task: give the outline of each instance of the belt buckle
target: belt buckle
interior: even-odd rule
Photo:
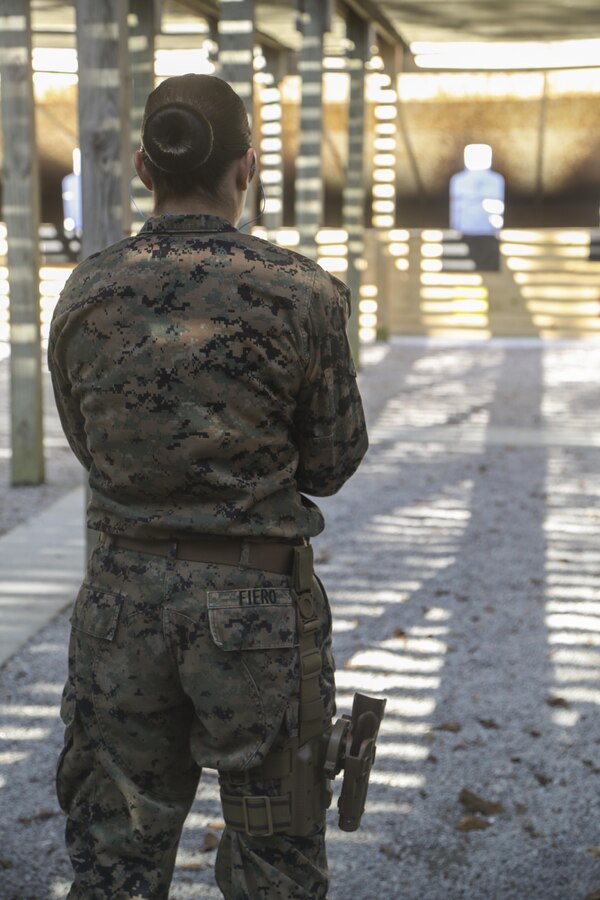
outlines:
[[[247,795],[241,797],[245,832],[252,837],[266,837],[274,835],[273,824],[273,820],[271,804],[271,798],[268,796],[261,796]],[[263,805],[256,808],[265,810],[267,821],[267,828],[262,830],[251,827],[249,815],[250,811],[248,801],[262,801]]]

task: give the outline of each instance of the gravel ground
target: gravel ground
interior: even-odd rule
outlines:
[[[335,497],[322,502],[329,525],[315,547],[333,608],[340,712],[347,712],[354,689],[388,697],[363,828],[352,836],[337,830],[332,811],[330,835],[331,900],[460,900],[589,900],[600,896],[600,838],[596,821],[600,780],[600,583],[598,579],[600,468],[600,353],[598,344],[509,345],[494,343],[468,345],[399,343],[380,349],[383,359],[364,368],[362,386],[371,426],[372,448],[358,475]],[[62,846],[63,819],[53,794],[53,769],[62,739],[57,707],[65,672],[66,614],[61,615],[0,670],[0,897],[7,900],[41,900],[66,896],[70,868]],[[207,772],[184,832],[171,897],[175,899],[221,897],[213,882],[214,850],[204,850],[207,833],[218,834],[220,817],[215,778]],[[30,495],[62,490],[78,467],[53,461],[54,484]],[[17,513],[23,519],[49,498],[47,493]],[[16,506],[21,496],[2,486],[2,500]],[[4,508],[4,528],[17,523]]]

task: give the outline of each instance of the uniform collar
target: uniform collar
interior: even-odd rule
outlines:
[[[218,216],[201,214],[165,214],[149,217],[142,227],[139,233],[146,232],[162,233],[183,232],[224,232],[237,230],[230,222]]]

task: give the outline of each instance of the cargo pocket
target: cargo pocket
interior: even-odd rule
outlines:
[[[85,817],[89,808],[93,791],[93,770],[95,758],[89,733],[93,723],[92,702],[94,698],[93,669],[97,655],[102,646],[112,641],[115,635],[124,598],[119,594],[96,587],[88,582],[84,582],[77,596],[70,619],[72,629],[70,653],[70,670],[61,705],[61,717],[65,724],[64,746],[59,756],[56,771],[56,791],[60,807],[72,817],[78,818]]]
[[[73,720],[65,729],[64,746],[58,758],[55,781],[57,798],[61,809],[73,817],[80,818],[82,812],[90,807],[92,798],[93,768],[93,755],[81,724],[76,714]]]
[[[79,591],[70,620],[73,629],[93,637],[110,641],[114,638],[123,601],[123,595],[97,588],[85,582]]]
[[[280,587],[257,587],[207,592],[207,608],[211,639],[221,655],[219,693],[227,698],[236,732],[242,740],[231,757],[221,761],[218,767],[222,770],[254,766],[262,761],[280,730],[283,719],[297,702],[299,683],[296,612],[292,590]]]
[[[207,604],[210,630],[214,643],[224,651],[288,649],[294,647],[297,643],[296,613],[291,590],[284,588],[246,588],[237,590],[207,592]]]

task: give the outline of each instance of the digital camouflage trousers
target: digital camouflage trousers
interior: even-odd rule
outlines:
[[[289,577],[246,567],[190,562],[100,546],[93,553],[73,610],[68,676],[60,712],[66,727],[65,742],[57,767],[57,792],[61,807],[67,814],[66,841],[75,876],[68,898],[124,900],[128,898],[167,899],[181,832],[195,795],[203,766],[226,772],[243,769],[251,772],[240,793],[263,796],[277,794],[278,782],[252,780],[251,769],[263,761],[271,748],[280,749],[297,733],[300,682],[294,597]],[[324,822],[305,838],[280,834],[256,838],[225,827],[216,857],[216,881],[226,900],[319,900],[326,897],[328,882]],[[315,578],[314,601],[320,623],[317,642],[322,654],[321,690],[325,704],[324,729],[334,713],[334,679],[331,646],[331,616],[325,592]]]

